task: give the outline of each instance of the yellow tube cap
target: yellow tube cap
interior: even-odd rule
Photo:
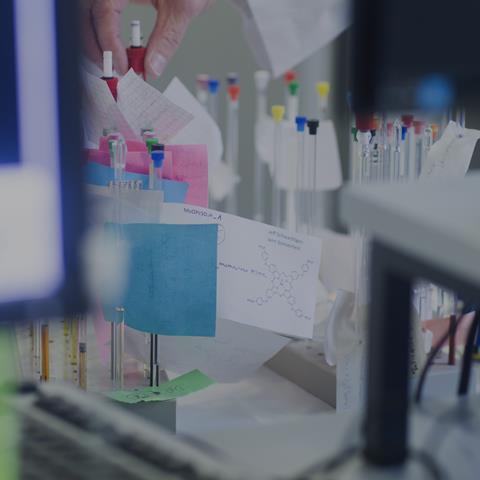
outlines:
[[[277,123],[281,122],[283,120],[285,113],[285,107],[282,105],[273,105],[271,110],[273,119]]]
[[[318,82],[316,85],[316,91],[319,96],[323,98],[328,96],[330,92],[330,83],[326,81],[322,82]]]

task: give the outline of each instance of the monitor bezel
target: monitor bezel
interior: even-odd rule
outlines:
[[[59,167],[61,184],[60,189],[62,203],[61,210],[64,277],[60,288],[47,298],[37,299],[26,299],[0,304],[0,323],[29,319],[71,315],[84,312],[87,305],[82,257],[82,246],[86,230],[85,196],[83,176],[83,149],[81,111],[82,86],[80,68],[81,49],[79,21],[79,6],[77,0],[55,0],[56,54],[57,65],[59,141],[60,163]]]

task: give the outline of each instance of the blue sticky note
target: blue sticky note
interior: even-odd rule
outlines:
[[[93,162],[88,162],[85,169],[86,180],[88,184],[100,186],[108,186],[109,182],[114,180],[114,172],[112,168],[104,165]],[[188,189],[188,183],[164,179],[163,180],[163,186],[165,202],[168,203],[184,203]],[[148,175],[128,172],[124,172],[124,181],[142,181],[142,189],[148,189],[149,179]]]
[[[125,310],[125,320],[126,324],[140,331],[165,335],[215,337],[216,315],[217,256],[217,225],[126,224],[122,229],[123,234],[130,247],[130,265],[128,285],[122,304]]]

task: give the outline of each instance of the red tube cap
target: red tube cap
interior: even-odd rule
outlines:
[[[419,135],[423,133],[425,127],[425,123],[424,121],[416,120],[414,122],[413,120],[414,130],[416,135]]]
[[[413,115],[402,115],[401,118],[403,125],[409,128],[411,127],[413,123],[414,117]]]
[[[284,74],[284,81],[287,85],[293,81],[297,79],[297,73],[291,69]]]
[[[113,77],[111,78],[104,78],[104,80],[107,84],[114,99],[117,100],[117,95],[118,79],[117,77]]]
[[[366,132],[374,129],[374,116],[371,114],[357,114],[356,117],[356,127],[359,131],[364,132]]]
[[[228,94],[231,100],[233,101],[237,101],[239,97],[240,93],[240,89],[239,85],[235,84],[234,85],[230,85],[228,88]]]
[[[142,47],[131,47],[127,49],[127,56],[130,69],[131,67],[138,75],[142,75],[145,80],[145,62],[146,48]]]

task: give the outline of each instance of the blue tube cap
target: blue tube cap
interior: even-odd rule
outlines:
[[[305,131],[305,127],[307,122],[307,118],[303,116],[297,116],[295,119],[296,126],[297,128],[297,132],[303,132]]]
[[[214,94],[218,92],[220,84],[219,80],[215,79],[210,79],[208,82],[208,89],[210,93]]]
[[[164,151],[162,151],[158,150],[160,151],[154,151],[151,153],[151,157],[155,168],[161,168],[163,164],[164,158]]]

